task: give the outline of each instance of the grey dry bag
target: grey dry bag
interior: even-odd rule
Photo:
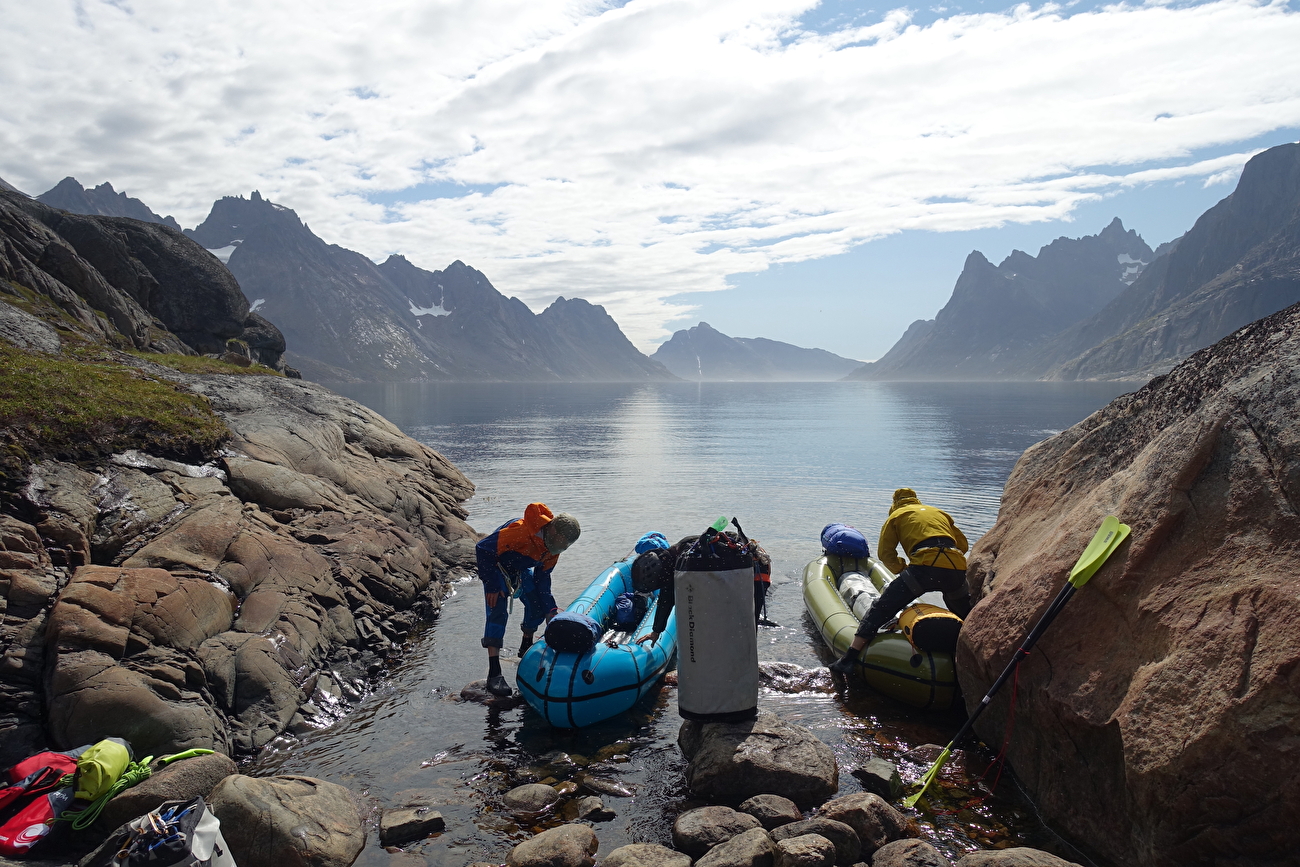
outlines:
[[[678,633],[678,712],[684,719],[712,722],[736,722],[757,717],[758,666],[754,609],[754,582],[753,559],[747,539],[717,532],[711,528],[680,556],[676,564],[675,593]]]

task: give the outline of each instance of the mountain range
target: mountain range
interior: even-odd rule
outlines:
[[[1061,238],[1042,248],[1036,258],[1017,250],[995,267],[977,250],[968,257],[948,302],[933,320],[916,320],[884,357],[853,372],[846,378],[875,380],[1078,379],[1145,380],[1168,371],[1187,356],[1255,320],[1300,301],[1300,143],[1271,148],[1248,160],[1235,191],[1201,216],[1185,235],[1154,250],[1117,219],[1097,235],[1075,239]]]
[[[286,358],[307,377],[323,381],[492,380],[509,381],[605,380],[610,381],[672,380],[674,375],[636,349],[602,307],[578,299],[558,298],[540,314],[534,314],[521,300],[500,294],[483,273],[458,261],[439,271],[423,270],[397,254],[378,265],[361,254],[321,240],[289,209],[253,193],[250,198],[226,197],[216,202],[205,221],[187,234],[227,264],[260,314],[281,323],[289,348]]]
[[[652,358],[683,379],[702,381],[810,381],[839,379],[860,367],[861,362],[839,356],[824,350],[804,348],[764,338],[732,338],[718,331],[704,321],[694,327],[677,331],[652,354]]]
[[[72,177],[66,177],[56,186],[36,197],[38,201],[50,206],[78,214],[124,217],[165,225],[180,232],[181,227],[172,216],[162,217],[156,214],[140,200],[115,191],[111,184],[107,182],[91,189],[86,189]]]

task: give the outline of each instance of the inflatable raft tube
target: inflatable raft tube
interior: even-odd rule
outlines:
[[[837,656],[847,652],[862,617],[872,602],[894,576],[875,558],[858,559],[824,555],[806,565],[803,578],[804,604],[826,643]],[[879,633],[859,656],[857,672],[866,683],[880,692],[914,707],[926,710],[948,710],[959,694],[952,653],[918,653],[900,631]],[[865,579],[852,580],[837,590],[837,579],[846,572],[860,572]]]
[[[566,610],[589,615],[606,627],[605,635],[592,650],[582,653],[558,652],[542,639],[533,644],[520,660],[515,681],[523,698],[552,725],[564,728],[579,728],[595,724],[629,710],[658,683],[669,670],[676,651],[676,611],[670,615],[666,628],[655,645],[636,645],[635,638],[651,631],[658,592],[635,631],[610,633],[615,598],[631,590],[632,557],[608,567]],[[608,639],[617,642],[613,648],[607,644]]]

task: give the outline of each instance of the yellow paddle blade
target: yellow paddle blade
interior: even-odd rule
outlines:
[[[1084,586],[1106,561],[1113,552],[1131,532],[1129,526],[1121,523],[1115,516],[1107,516],[1070,572],[1069,581],[1076,589]]]
[[[953,744],[950,744],[944,748],[931,767],[922,778],[920,788],[912,795],[903,800],[903,805],[910,808],[914,806],[937,776],[950,754]]]

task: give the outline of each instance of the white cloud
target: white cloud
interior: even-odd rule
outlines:
[[[951,230],[1060,218],[1077,204],[1129,185],[1179,178],[1229,182],[1249,153],[1196,161],[1192,153],[1300,124],[1300,17],[1287,4],[1230,0],[1194,5],[1118,5],[1075,14],[1054,6],[950,17],[920,28],[901,10],[870,26],[813,34],[794,27],[813,0],[634,0],[620,7],[592,0],[478,0],[176,4],[162,1],[40,3],[0,0],[0,90],[0,175],[23,189],[42,191],[69,173],[89,184],[107,180],[190,226],[202,219],[214,197],[253,190],[294,208],[324,239],[380,257],[395,250],[432,269],[459,258],[485,271],[499,288],[539,308],[561,293],[603,304],[643,348],[686,309],[670,300],[677,293],[725,288],[727,275],[830,254],[904,228]],[[384,207],[373,197],[427,183],[471,185],[488,191]],[[1163,168],[1124,171],[1154,161]]]

